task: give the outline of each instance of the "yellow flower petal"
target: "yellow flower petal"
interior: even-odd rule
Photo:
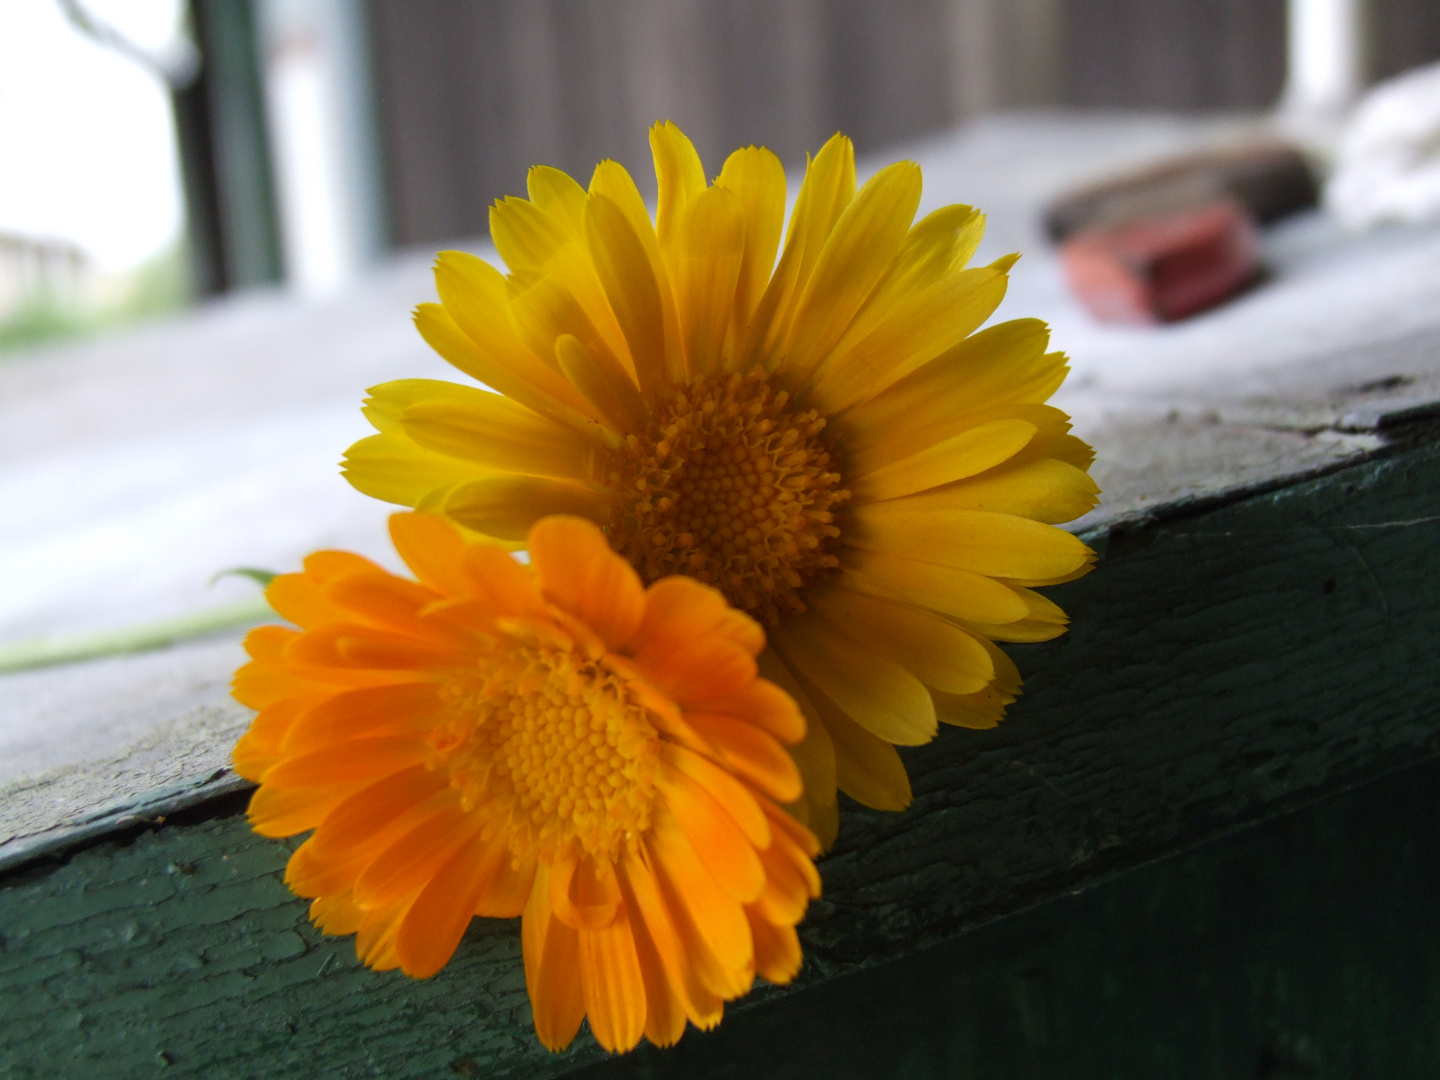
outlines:
[[[600,466],[595,445],[572,429],[559,425],[518,405],[500,395],[479,393],[467,399],[421,401],[409,406],[401,417],[401,429],[418,445],[427,450],[476,463],[488,470],[583,480],[594,479]]]
[[[497,201],[489,210],[489,232],[497,251],[512,272],[527,278],[542,273],[555,255],[570,239],[563,218],[559,218],[535,202],[510,196]]]
[[[1045,352],[1050,333],[1044,323],[1035,319],[1016,319],[983,329],[855,408],[840,422],[858,447],[867,448],[957,416],[965,416],[976,409],[1014,403],[1041,403],[1057,388],[1067,374],[1063,354]]]
[[[1048,458],[1023,462],[1010,462],[981,474],[895,501],[895,505],[911,512],[988,511],[1027,518],[1050,525],[1074,520],[1094,508],[1099,498],[1099,488],[1086,473],[1067,463]]]
[[[1094,554],[1074,536],[1052,526],[1009,515],[983,511],[906,509],[906,499],[886,503],[858,506],[852,512],[854,527],[845,533],[845,542],[854,547],[921,561],[928,561],[984,575],[1028,581],[1063,577],[1090,564]]]
[[[784,369],[797,383],[802,383],[842,337],[859,308],[889,268],[907,236],[921,195],[921,170],[912,162],[899,162],[882,169],[862,187],[837,220],[822,249],[797,304],[797,310],[785,341]]]
[[[573,235],[579,236],[583,230],[583,213],[586,193],[583,187],[567,174],[560,170],[549,166],[536,165],[527,172],[527,193],[534,204],[554,217],[563,221]]]
[[[744,355],[773,371],[796,304],[802,294],[821,251],[838,219],[855,195],[856,185],[853,144],[839,133],[828,140],[808,166],[791,218],[780,260],[755,309],[747,333]]]
[[[965,430],[900,460],[858,475],[849,483],[852,496],[858,501],[879,501],[912,494],[984,472],[1011,458],[1029,443],[1038,430],[1036,426],[1023,420],[1010,418],[995,421]]]
[[[383,433],[398,429],[405,409],[414,404],[430,401],[467,401],[479,396],[495,397],[483,390],[441,380],[421,379],[404,379],[390,382],[371,387],[362,406],[362,413],[378,431]]]
[[[771,634],[773,646],[788,664],[867,730],[888,742],[900,745],[923,745],[935,736],[936,723],[933,705],[923,684],[900,664],[879,655],[845,637],[824,620],[807,615],[789,621]]]
[[[667,120],[650,127],[649,138],[654,162],[658,191],[655,231],[662,251],[667,251],[667,261],[673,268],[675,250],[670,250],[690,202],[707,189],[702,163],[692,143],[673,122]],[[682,241],[677,250],[686,250]]]
[[[551,514],[572,515],[598,520],[605,517],[608,498],[591,489],[553,479],[523,476],[501,476],[464,484],[452,490],[446,497],[443,509],[445,515],[476,532],[503,540],[522,540],[537,521]]]
[[[745,249],[744,210],[738,198],[722,187],[706,189],[688,201],[679,224],[677,249],[670,259],[680,320],[680,333],[688,370],[695,375],[708,375],[718,371],[735,302],[736,288]]]
[[[862,338],[841,342],[825,360],[807,399],[828,413],[840,413],[874,395],[957,344],[989,318],[1004,297],[1008,265],[1003,262],[953,274],[894,307],[888,317]]]
[[[517,346],[508,356],[496,356],[486,351],[466,334],[444,306],[422,303],[415,310],[415,325],[428,344],[447,361],[484,384],[538,413],[571,427],[604,444],[613,444],[619,440],[609,436],[597,420],[585,414],[589,407],[559,374],[550,375],[545,365]],[[565,384],[563,390],[556,386],[557,382]]]
[[[613,427],[625,433],[637,433],[643,430],[648,416],[648,410],[632,378],[608,349],[589,350],[574,336],[565,334],[555,341],[555,354],[562,372]]]
[[[774,265],[784,221],[786,190],[783,166],[774,154],[762,148],[750,147],[733,152],[727,159],[714,185],[734,193],[739,200],[744,218],[745,248],[737,281],[733,312],[734,334],[742,335],[756,305],[764,291]]]
[[[929,686],[955,693],[974,693],[989,684],[996,672],[987,652],[974,636],[937,616],[916,607],[836,587],[820,590],[812,599],[812,608],[851,641],[902,666]]]
[[[1015,453],[1015,461],[1029,461],[1056,456],[1070,428],[1068,415],[1052,406],[1023,403],[1002,403],[980,406],[934,418],[927,422],[896,428],[859,446],[853,446],[850,457],[851,467],[860,475],[870,473],[980,427],[1001,421],[1023,421],[1036,429],[1025,447]]]
[[[894,746],[857,724],[824,695],[809,687],[809,698],[813,702],[834,749],[836,782],[840,790],[865,805],[881,810],[902,811],[911,804],[912,794],[906,770]]]
[[[1016,597],[1027,605],[1027,613],[1022,618],[1002,624],[994,624],[981,620],[967,621],[966,626],[995,641],[1018,642],[1034,642],[1051,640],[1065,632],[1070,620],[1057,605],[1030,589],[1013,585],[1004,587],[1010,589]]]
[[[626,339],[642,395],[651,400],[658,398],[672,379],[666,363],[667,329],[664,308],[655,266],[624,212],[613,200],[603,195],[592,194],[587,204],[586,231],[588,244],[606,294]]]
[[[854,549],[843,558],[845,571],[841,581],[858,590],[885,593],[908,602],[976,623],[1003,624],[1026,618],[1030,611],[1017,591],[986,576],[933,563],[898,557],[889,553]]]
[[[988,687],[981,691],[968,695],[954,695],[932,690],[937,716],[940,721],[949,725],[978,730],[986,730],[998,726],[1009,699],[1001,694],[993,687]]]
[[[662,311],[665,337],[665,350],[660,359],[671,382],[684,381],[683,358],[679,352],[678,329],[674,299],[654,228],[634,180],[624,168],[614,161],[603,161],[594,170],[589,190],[591,203],[597,198],[608,199],[619,209],[629,227],[631,236],[637,240],[656,282]],[[587,244],[589,227],[587,216]]]
[[[347,450],[342,463],[342,474],[358,491],[381,500],[406,506],[419,506],[429,493],[472,480],[480,471],[475,464],[423,449],[402,433],[393,432],[362,439]]]
[[[585,252],[583,220],[586,193],[576,182],[558,170],[535,166],[528,175],[533,202],[509,197],[496,203],[490,211],[491,237],[511,271],[511,286],[524,289],[540,281],[551,280],[573,297],[612,352],[629,364],[627,347],[608,305],[593,265]]]

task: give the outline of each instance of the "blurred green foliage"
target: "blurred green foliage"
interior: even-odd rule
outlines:
[[[115,290],[115,297],[107,302],[88,304],[68,302],[46,292],[37,292],[0,322],[0,359],[9,359],[18,353],[44,344],[84,337],[110,329],[174,313],[187,306],[191,299],[188,262],[183,244],[177,243],[165,249],[126,274]]]

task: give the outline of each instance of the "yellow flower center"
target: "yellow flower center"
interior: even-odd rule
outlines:
[[[618,467],[610,479],[624,497],[607,528],[612,544],[648,582],[673,574],[686,574],[719,588],[734,605],[772,626],[787,612],[805,610],[799,592],[839,565],[832,550],[839,535],[832,509],[849,497],[820,436],[826,421],[815,412],[788,410],[789,394],[772,390],[766,373],[757,368],[746,375],[733,374],[693,381],[660,408],[644,436],[631,436],[618,455]]]
[[[574,839],[590,854],[616,857],[622,844],[648,829],[658,750],[658,735],[628,685],[605,667],[571,651],[552,646],[522,646],[509,653],[499,665],[484,661],[488,679],[453,684],[451,721],[431,734],[431,744],[462,796],[462,806],[483,812],[508,836],[516,858],[554,853]]]

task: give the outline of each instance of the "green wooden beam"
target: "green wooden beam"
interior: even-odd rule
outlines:
[[[806,988],[764,1008],[745,1010],[711,1033],[693,1033],[669,1051],[647,1048],[573,1073],[575,1080],[714,1080],[746,1076],[777,1080],[990,1080],[994,1078],[1258,1078],[1262,1080],[1352,1080],[1357,1077],[1428,1078],[1440,1072],[1440,864],[1440,766],[1432,760],[1236,834],[1130,871],[983,926],[918,954]]]
[[[1433,493],[1440,485],[1440,450],[1428,444],[1230,503],[1182,506],[1087,537],[1103,554],[1095,573],[1053,592],[1076,620],[1072,633],[1052,644],[1016,648],[1028,691],[995,732],[944,731],[933,744],[906,753],[917,796],[911,812],[889,816],[847,807],[836,849],[823,863],[825,893],[802,925],[808,960],[794,991],[758,991],[726,1023],[736,1028],[865,970],[974,936],[986,924],[1435,756],[1440,728],[1440,548]],[[0,1074],[19,1078],[79,1075],[148,1076],[164,1065],[172,1076],[561,1076],[601,1058],[587,1036],[562,1056],[542,1051],[530,1033],[516,923],[477,920],[450,966],[429,982],[363,970],[348,939],[321,939],[280,880],[289,845],[254,837],[239,814],[243,793],[149,822],[129,820],[69,851],[32,852],[0,881]],[[1146,926],[1144,894],[1112,924]]]

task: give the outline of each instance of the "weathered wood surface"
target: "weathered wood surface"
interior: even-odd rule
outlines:
[[[335,476],[340,448],[367,430],[355,406],[362,387],[387,378],[448,375],[408,324],[407,307],[431,294],[426,255],[404,259],[348,295],[318,305],[263,295],[217,306],[182,322],[0,366],[0,642],[34,634],[101,630],[254,594],[251,583],[234,578],[206,587],[215,571],[240,564],[285,569],[319,546],[344,546],[393,565],[383,525],[390,508],[357,494]],[[1287,222],[1265,238],[1271,281],[1235,302],[1187,323],[1151,330],[1095,326],[1066,295],[1054,257],[1040,237],[1036,209],[1059,187],[1150,156],[1243,136],[1245,121],[1039,114],[998,118],[882,156],[911,155],[926,168],[925,210],[956,199],[985,207],[989,224],[980,259],[1024,250],[998,318],[1035,314],[1052,322],[1054,343],[1071,353],[1074,374],[1057,399],[1101,453],[1095,471],[1106,501],[1081,527],[1142,517],[1159,504],[1219,497],[1358,461],[1382,443],[1377,423],[1387,413],[1440,399],[1440,231],[1394,230],[1360,238],[1344,236],[1317,214]],[[105,810],[126,814],[125,799],[174,783],[203,783],[248,715],[222,692],[241,656],[234,638],[172,650],[168,655],[0,676],[0,866],[58,842]],[[181,675],[195,686],[192,698],[174,692]]]
[[[1152,332],[1093,327],[1064,296],[1053,258],[1038,243],[1032,209],[1057,187],[1107,163],[1191,143],[1205,132],[1170,121],[1065,123],[1033,117],[914,147],[927,172],[927,206],[964,198],[992,211],[984,257],[1027,248],[1000,316],[1042,315],[1076,371],[1060,400],[1097,448],[1105,504],[1079,525],[1104,556],[1092,576],[1054,591],[1076,622],[1058,642],[1014,649],[1028,682],[1006,725],[987,734],[946,730],[932,746],[906,752],[918,799],[905,816],[846,810],[839,844],[824,864],[825,894],[803,926],[809,961],[799,985],[813,988],[948,939],[974,925],[1228,832],[1435,753],[1439,566],[1433,403],[1440,402],[1440,231],[1410,230],[1346,239],[1317,216],[1289,223],[1266,240],[1273,281],[1206,317]],[[234,634],[148,655],[0,677],[0,1076],[117,1075],[293,1076],[559,1075],[599,1056],[586,1037],[565,1057],[548,1056],[530,1036],[515,924],[477,921],[451,966],[425,984],[359,969],[349,940],[321,940],[279,878],[289,847],[250,835],[225,757],[249,715],[225,695],[240,650]],[[382,558],[385,508],[351,493],[333,474],[334,456],[357,426],[356,387],[391,376],[444,374],[409,329],[404,307],[428,295],[423,259],[410,261],[327,308],[257,297],[148,334],[0,370],[0,495],[9,509],[0,536],[0,570],[24,587],[0,598],[0,624],[15,632],[86,629],[194,605],[210,572],[234,564],[289,565],[309,548],[340,543]],[[780,994],[770,989],[738,1007],[763,1010]]]
[[[824,862],[825,894],[802,925],[808,959],[800,987],[904,956],[979,923],[1435,754],[1440,733],[1440,551],[1433,493],[1440,481],[1440,449],[1426,445],[1227,505],[1092,535],[1105,557],[1094,574],[1062,590],[1077,626],[1063,641],[1018,651],[1028,688],[1006,724],[991,732],[945,731],[932,745],[906,752],[917,792],[915,806],[902,816],[847,809],[836,849]],[[0,1061],[17,1079],[104,1068],[113,1076],[141,1075],[166,1060],[177,1074],[213,1077],[330,1075],[434,1076],[449,1068],[516,1077],[559,1076],[599,1055],[587,1037],[566,1055],[548,1056],[529,1036],[516,924],[477,921],[452,965],[428,983],[363,971],[349,941],[322,941],[279,879],[289,846],[250,835],[236,804],[198,824],[173,823],[74,852],[57,866],[34,861],[0,892],[5,950],[0,955]],[[745,1008],[761,1008],[774,991],[755,995]]]
[[[746,1010],[710,1033],[694,1033],[669,1051],[650,1048],[582,1068],[572,1080],[723,1080],[751,1076],[775,1080],[995,1080],[1115,1080],[1119,1078],[1257,1078],[1261,1080],[1354,1080],[1359,1077],[1431,1078],[1440,1070],[1440,821],[1440,765],[1432,760],[1247,830],[1061,896],[910,957],[816,984],[760,1009]]]

